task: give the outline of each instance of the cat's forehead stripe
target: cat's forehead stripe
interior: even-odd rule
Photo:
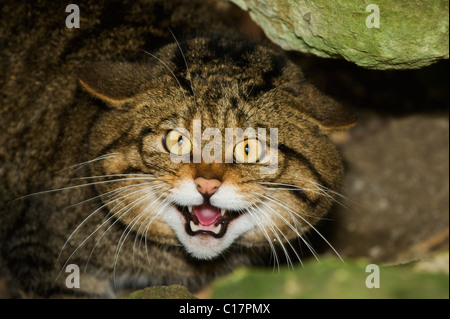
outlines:
[[[226,41],[220,38],[214,38],[202,41],[181,42],[178,46],[172,46],[173,53],[170,60],[175,74],[182,89],[192,96],[203,93],[211,97],[220,96],[220,92],[229,86],[231,81],[236,82],[242,94],[249,98],[257,97],[263,92],[269,91],[275,88],[277,79],[281,76],[287,64],[287,60],[283,55],[274,53],[253,43]],[[201,91],[205,86],[209,88],[205,91]]]

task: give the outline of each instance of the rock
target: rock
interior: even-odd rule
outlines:
[[[292,0],[229,0],[249,12],[253,20],[260,25],[270,39],[284,49],[314,54],[321,57],[343,58],[365,68],[376,69],[412,69],[424,67],[442,59],[449,59],[449,0],[423,1],[419,0],[403,1],[375,0],[355,0],[345,1],[311,0],[300,1]],[[379,13],[379,24],[377,29],[376,9]]]
[[[346,160],[347,170],[342,192],[347,199],[340,199],[345,206],[338,205],[330,218],[333,222],[333,234],[328,236],[333,246],[344,257],[363,257],[392,264],[404,263],[412,260],[421,259],[436,250],[448,250],[449,218],[448,210],[449,204],[449,122],[448,117],[436,115],[412,115],[395,118],[380,117],[360,114],[360,126],[355,126],[350,132],[349,140],[341,149]]]
[[[314,259],[306,260],[303,265],[292,268],[282,267],[278,273],[271,268],[240,268],[229,275],[214,282],[211,288],[211,298],[220,299],[270,299],[274,298],[289,299],[426,299],[449,299],[449,278],[447,274],[439,271],[424,269],[418,269],[416,262],[403,265],[390,266],[374,263],[368,259],[346,259],[345,264],[337,258],[329,256],[320,258],[320,262]],[[439,255],[448,256],[448,252],[440,252]]]
[[[132,293],[128,296],[128,299],[198,299],[194,295],[189,292],[186,287],[179,285],[171,285],[169,286],[158,286],[148,287],[141,290],[136,291]]]

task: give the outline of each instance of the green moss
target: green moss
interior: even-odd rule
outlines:
[[[408,69],[424,67],[444,58],[449,59],[449,2],[445,0],[428,1],[414,0],[409,1],[371,0],[351,0],[345,1],[311,0],[300,1],[292,0],[229,0],[239,4],[244,10],[249,10],[252,18],[263,28],[270,39],[287,50],[295,50],[314,54],[324,57],[342,57],[364,67],[376,69]],[[380,28],[367,28],[366,19],[373,11],[366,12],[366,7],[370,4],[376,4],[379,9]]]
[[[367,288],[366,283],[366,278],[373,273],[366,272],[366,268],[371,262],[364,260],[346,261],[345,265],[337,258],[324,258],[319,262],[311,260],[293,269],[283,268],[279,271],[257,268],[247,268],[239,269],[228,277],[218,280],[212,287],[212,298],[302,298],[362,298],[366,299],[377,298],[449,298],[449,275],[444,273],[433,273],[418,271],[413,264],[402,266],[379,266],[380,272],[380,288]]]
[[[198,299],[188,291],[186,287],[179,285],[172,285],[170,286],[157,286],[145,288],[141,290],[136,291],[132,293],[128,296],[128,299]]]

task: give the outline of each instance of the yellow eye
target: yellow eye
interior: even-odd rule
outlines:
[[[262,143],[257,139],[248,139],[238,143],[235,147],[234,156],[237,162],[244,163],[254,163],[258,161],[262,156],[264,148]]]
[[[173,130],[168,132],[165,136],[164,141],[166,149],[171,153],[177,155],[185,155],[190,153],[191,151],[192,146],[191,142],[188,137],[175,130]]]

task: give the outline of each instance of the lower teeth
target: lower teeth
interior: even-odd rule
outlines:
[[[193,221],[190,221],[190,227],[193,232],[201,231],[200,227],[197,225],[195,225]],[[214,227],[212,230],[208,230],[216,234],[219,234],[221,230],[222,226],[220,223],[219,225],[215,226]]]

